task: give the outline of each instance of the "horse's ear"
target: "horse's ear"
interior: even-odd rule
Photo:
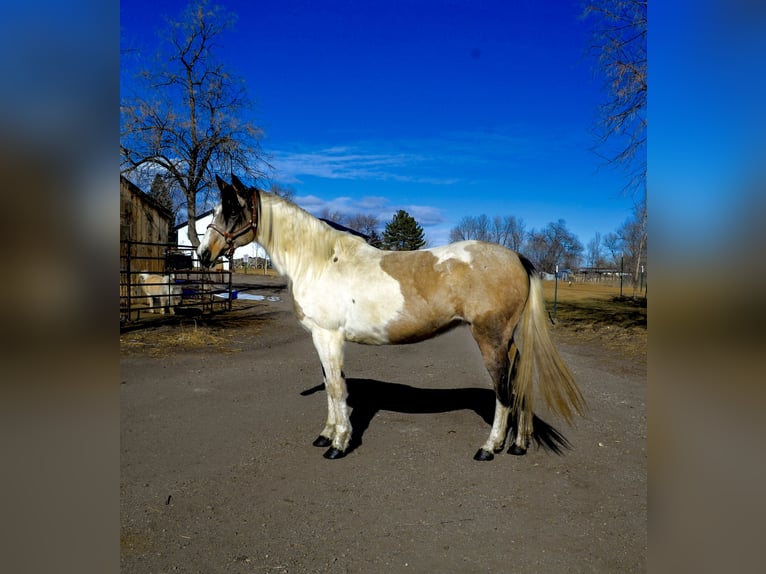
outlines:
[[[237,176],[232,173],[231,175],[232,179],[232,184],[234,188],[239,194],[244,195],[248,194],[249,190]]]
[[[221,203],[224,216],[226,219],[239,212],[241,208],[237,193],[233,187],[219,179],[219,186],[221,190]]]
[[[227,185],[228,184],[217,175],[216,176],[216,182],[220,191],[223,192],[223,191]]]

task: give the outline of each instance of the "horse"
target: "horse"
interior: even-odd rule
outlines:
[[[242,183],[234,174],[231,185],[216,175],[221,200],[196,252],[202,265],[208,267],[224,254],[232,255],[235,248],[256,241],[270,254],[274,268],[289,280],[295,317],[310,334],[321,363],[328,410],[325,426],[313,444],[326,449],[324,458],[337,459],[346,456],[352,434],[344,369],[344,345],[347,341],[371,345],[404,344],[426,340],[461,324],[467,324],[478,346],[494,386],[496,400],[494,418],[489,437],[474,455],[474,460],[489,461],[506,447],[509,415],[514,416],[516,431],[508,452],[519,456],[526,453],[533,430],[535,396],[541,394],[547,406],[571,424],[575,414],[584,415],[585,402],[572,374],[554,346],[546,320],[541,283],[530,260],[500,245],[476,241],[464,241],[429,249],[413,251],[389,251],[377,249],[358,236],[334,228],[285,199]]]
[[[167,307],[171,313],[175,313],[174,307],[181,302],[182,291],[181,287],[174,284],[175,280],[174,275],[161,275],[144,272],[139,274],[139,286],[142,293],[145,297],[150,312],[154,313],[158,307],[161,314],[164,314]],[[155,307],[155,301],[157,301],[157,305]]]

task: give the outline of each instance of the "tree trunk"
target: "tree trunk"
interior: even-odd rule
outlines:
[[[642,255],[647,236],[647,209],[644,207],[641,219],[640,238],[633,279],[633,299],[635,300],[638,295],[640,271],[641,265]]]
[[[196,211],[196,193],[190,197],[187,195],[187,205],[188,225],[187,230],[190,242],[195,249],[201,244],[197,234],[196,223],[197,216]]]

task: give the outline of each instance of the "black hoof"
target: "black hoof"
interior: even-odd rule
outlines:
[[[332,444],[332,440],[328,438],[321,435],[320,435],[312,442],[313,446],[318,447],[328,447]]]
[[[484,449],[479,449],[474,456],[474,460],[479,461],[490,461],[494,459],[494,454]]]
[[[526,454],[527,450],[526,448],[523,448],[514,443],[515,444],[512,444],[508,451],[508,454],[516,455],[517,456],[521,456]]]
[[[343,457],[347,454],[345,452],[335,448],[336,447],[330,447],[323,455],[326,459],[335,460]]]

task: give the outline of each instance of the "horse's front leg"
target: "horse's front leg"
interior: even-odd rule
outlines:
[[[320,447],[327,447],[331,446],[335,431],[335,412],[333,400],[329,392],[326,392],[327,402],[327,418],[325,426],[321,433],[313,442],[313,446]],[[327,388],[327,380],[324,368],[322,366],[323,382],[326,391]]]
[[[351,424],[346,400],[347,392],[343,369],[343,350],[344,340],[341,332],[314,328],[312,331],[313,341],[323,367],[325,388],[328,400],[328,414],[326,426],[318,438],[313,442],[317,446],[331,446],[323,455],[327,458],[332,459],[339,458],[345,455],[351,438]]]

